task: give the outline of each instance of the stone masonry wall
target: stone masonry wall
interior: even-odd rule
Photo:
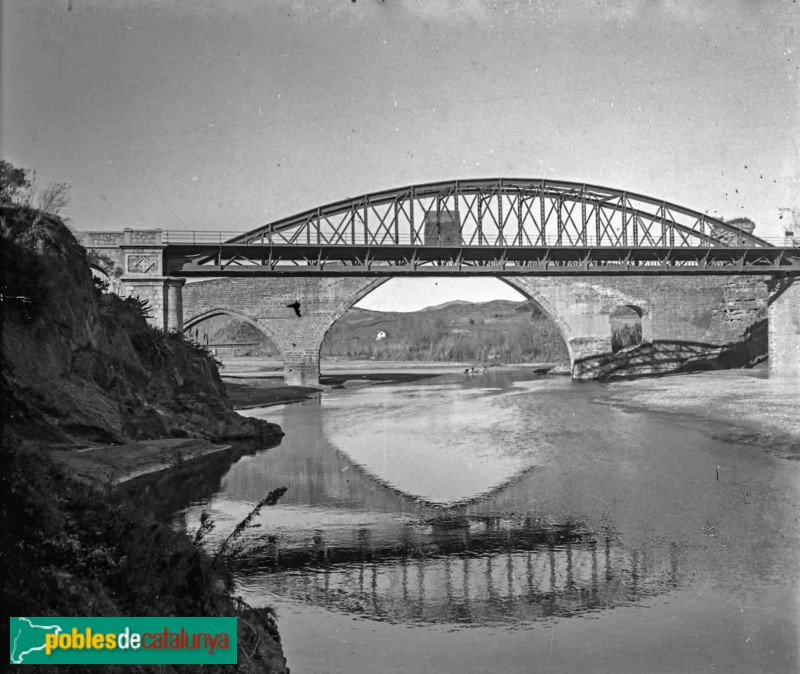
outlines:
[[[185,284],[183,291],[184,315],[186,329],[203,318],[222,313],[227,313],[252,323],[270,337],[283,354],[286,383],[296,385],[317,384],[319,375],[319,353],[323,338],[329,327],[363,296],[386,280],[353,277],[335,278],[312,277],[274,278],[227,279]]]
[[[611,313],[620,306],[634,306],[641,312],[643,342],[677,342],[691,346],[692,360],[698,360],[698,348],[707,347],[710,359],[720,356],[720,347],[749,339],[750,330],[765,318],[770,292],[763,278],[698,276],[632,277],[503,277],[505,281],[539,304],[560,328],[569,349],[575,378],[591,377],[604,369],[591,360],[611,353]],[[228,279],[189,283],[183,289],[185,327],[220,313],[228,313],[254,324],[273,340],[284,356],[287,383],[314,384],[318,382],[319,350],[326,331],[349,307],[387,279],[306,277]],[[677,356],[668,367],[680,368],[682,360]],[[671,343],[669,354],[681,353]],[[293,308],[298,303],[299,317]]]
[[[800,280],[796,280],[776,297],[769,308],[769,353],[770,377],[793,380],[800,382]],[[800,390],[798,390],[798,400],[800,400]]]
[[[570,350],[574,377],[593,377],[605,371],[603,360],[614,360],[615,371],[625,371],[624,355],[611,355],[611,313],[620,305],[635,306],[641,313],[643,343],[661,342],[670,344],[666,350],[671,356],[653,367],[654,372],[680,368],[688,360],[697,363],[703,360],[704,346],[708,359],[715,359],[725,353],[727,365],[748,364],[766,353],[766,333],[763,326],[771,291],[764,277],[726,276],[665,276],[661,277],[584,277],[568,278],[532,277],[503,279],[540,304],[561,328]],[[731,356],[731,345],[739,345],[738,359]],[[647,366],[637,362],[637,373],[647,372]],[[675,356],[681,353],[680,345],[686,346],[685,358]]]

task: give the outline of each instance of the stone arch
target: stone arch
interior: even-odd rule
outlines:
[[[572,344],[571,345],[572,329],[555,308],[553,304],[546,294],[538,290],[533,286],[527,283],[523,284],[515,277],[499,277],[499,279],[519,292],[528,299],[536,303],[540,309],[556,326],[566,346],[570,360],[570,366],[574,360]]]
[[[608,315],[619,305],[634,305],[641,311],[642,341],[652,341],[653,328],[651,318],[650,303],[647,297],[635,295],[628,286],[615,287],[614,282],[605,282],[603,278],[594,277],[570,278],[538,277],[501,277],[504,281],[538,304],[558,328],[564,338],[569,354],[572,371],[575,377],[577,363],[586,358],[611,351],[611,333],[608,327]]]
[[[609,328],[611,332],[611,352],[617,352],[628,346],[638,346],[644,341],[642,331],[642,318],[644,313],[640,306],[631,304],[621,304],[609,313]]]
[[[91,262],[90,261],[89,266],[93,278],[101,280],[107,284],[107,288],[106,292],[111,292],[121,296],[121,284],[118,276],[114,274],[114,269],[109,269],[104,265]]]
[[[283,355],[282,349],[271,332],[268,325],[257,321],[238,311],[225,307],[216,307],[194,315],[184,321],[183,328],[183,332],[186,333],[194,327],[206,320],[222,315],[226,315],[251,325],[268,338],[278,351]]]
[[[285,380],[290,384],[315,385],[319,379],[319,360],[322,341],[329,328],[353,305],[388,279],[340,276],[332,277],[291,277],[213,279],[206,282],[185,284],[184,304],[189,326],[216,313],[226,313],[253,324],[271,339],[283,356]],[[580,364],[592,357],[611,352],[610,313],[620,305],[636,306],[641,312],[642,341],[653,341],[652,307],[663,307],[663,294],[675,295],[673,285],[653,288],[638,280],[586,276],[580,277],[496,276],[502,280],[536,303],[555,324],[566,344],[574,377],[580,377]],[[660,316],[659,330],[663,331],[664,316]],[[293,308],[298,301],[299,312]]]
[[[288,385],[317,385],[319,380],[319,356],[322,340],[329,327],[348,309],[377,286],[385,282],[386,278],[332,277],[281,277],[214,279],[204,282],[186,284],[184,291],[184,303],[188,326],[196,325],[199,320],[221,313],[226,313],[255,325],[275,344],[284,359],[284,375]]]
[[[104,278],[111,279],[112,277],[112,271],[108,269],[103,265],[91,262],[89,262],[88,265],[90,269],[93,273],[96,273]]]
[[[326,334],[329,328],[346,313],[351,308],[358,302],[390,279],[389,277],[374,279],[373,282],[363,288],[350,297],[341,302],[334,312],[333,319],[325,331]]]
[[[227,315],[240,321],[245,322],[255,327],[272,341],[275,342],[275,338],[270,332],[269,327],[252,319],[248,316],[238,311],[225,307],[217,307],[195,315],[184,321],[184,332],[205,320],[221,315]]]
[[[333,326],[357,303],[386,282],[399,277],[384,277],[382,278],[376,278],[353,294],[342,300],[333,312],[331,320],[320,335],[319,344],[318,356],[321,360],[321,350],[325,337]]]

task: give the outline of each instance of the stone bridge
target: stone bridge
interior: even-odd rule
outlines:
[[[641,318],[642,344],[670,344],[669,357],[645,364],[643,372],[678,370],[692,360],[716,360],[724,349],[739,351],[739,357],[727,362],[734,365],[766,351],[768,343],[770,376],[800,378],[800,283],[787,276],[749,275],[544,276],[504,276],[500,270],[493,274],[535,302],[557,326],[567,346],[574,378],[597,378],[612,351],[612,313],[622,307],[632,308]],[[390,277],[340,276],[299,276],[231,277],[192,281],[162,274],[160,248],[145,241],[93,243],[94,233],[84,233],[81,240],[93,253],[94,266],[113,279],[117,292],[149,300],[153,313],[153,323],[166,329],[187,330],[212,317],[224,314],[254,325],[274,342],[283,355],[286,384],[314,385],[319,383],[320,348],[327,330],[356,303]],[[148,234],[152,233],[125,232],[124,236]]]
[[[537,277],[498,277],[535,302],[556,324],[567,346],[574,376],[578,378],[592,378],[593,357],[611,353],[611,314],[621,307],[631,307],[641,316],[642,342],[671,341],[718,347],[746,342],[752,329],[766,320],[771,297],[777,292],[776,283],[767,278],[753,277],[584,277],[577,279]],[[254,325],[274,342],[284,356],[286,383],[300,385],[313,385],[319,382],[320,349],[327,330],[357,302],[387,280],[341,277],[237,278],[200,281],[183,286],[183,328],[190,329],[208,318],[225,314]],[[783,346],[794,328],[789,316],[780,324],[781,313],[776,322],[782,334],[770,335],[775,346]],[[788,368],[793,354],[775,349],[776,362],[783,362],[781,369]]]
[[[150,301],[154,323],[166,329],[185,330],[222,313],[253,324],[270,338],[284,355],[286,383],[312,385],[319,382],[319,353],[325,333],[356,302],[391,277],[405,275],[490,276],[499,278],[532,300],[556,323],[568,348],[574,378],[604,377],[628,358],[628,371],[675,371],[702,360],[731,365],[749,361],[765,351],[768,338],[771,375],[800,378],[800,266],[800,249],[795,241],[776,246],[754,236],[752,221],[725,221],[661,200],[609,188],[556,181],[501,178],[435,183],[389,190],[330,204],[243,233],[173,232],[154,230],[85,233],[80,236],[96,266],[110,275],[123,295],[135,294]],[[634,353],[612,353],[612,316],[622,307],[639,315],[643,347]]]

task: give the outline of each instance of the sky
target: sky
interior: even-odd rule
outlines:
[[[3,0],[0,39],[0,153],[13,164],[36,171],[39,186],[62,181],[72,185],[66,214],[77,230],[148,228],[243,231],[328,202],[412,183],[475,177],[553,178],[602,185],[642,193],[727,218],[746,216],[757,222],[756,234],[778,238],[783,232],[778,207],[800,207],[800,5],[797,0],[494,0],[326,0],[314,3],[283,0]],[[468,297],[520,297],[500,281],[390,281],[360,304],[387,309]]]

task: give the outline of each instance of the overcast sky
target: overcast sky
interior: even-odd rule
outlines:
[[[51,0],[36,2],[2,1],[2,97],[0,137],[3,158],[37,171],[40,185],[59,180],[73,185],[67,213],[77,229],[149,228],[246,230],[292,213],[346,197],[412,183],[471,177],[544,177],[592,183],[643,193],[724,217],[751,216],[761,236],[781,236],[778,206],[800,206],[800,5],[794,0],[623,0],[521,1],[447,0],[328,0],[307,3],[284,0]]]

